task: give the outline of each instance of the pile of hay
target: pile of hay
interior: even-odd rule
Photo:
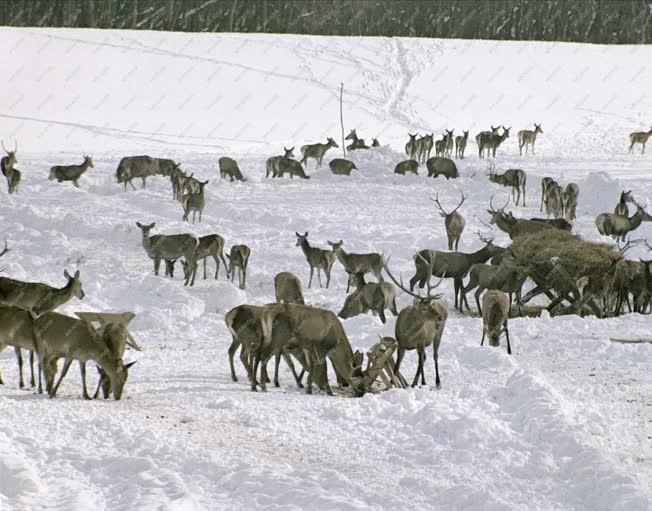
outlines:
[[[613,263],[622,259],[622,254],[612,246],[602,243],[585,242],[578,237],[566,231],[555,229],[547,229],[533,234],[521,236],[515,239],[509,249],[509,253],[514,263],[536,281],[545,281],[550,287],[563,292],[572,290],[580,278],[585,277],[591,282],[608,281],[613,273]]]

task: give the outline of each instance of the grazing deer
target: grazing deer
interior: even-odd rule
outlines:
[[[489,181],[504,186],[512,188],[512,195],[515,200],[515,205],[518,206],[522,194],[523,199],[522,206],[526,206],[525,202],[526,174],[522,169],[509,169],[502,174],[496,174],[494,161],[491,161],[489,168]]]
[[[459,135],[455,137],[455,148],[456,152],[455,157],[462,159],[464,158],[464,154],[468,140],[469,135],[469,131],[463,131],[463,135]]]
[[[375,147],[380,147],[380,143],[379,142],[376,138],[372,138],[372,147],[377,148]]]
[[[101,367],[108,377],[115,400],[121,399],[125,383],[128,377],[128,370],[135,362],[124,365],[122,358],[116,358],[120,353],[120,346],[124,346],[127,328],[123,325],[114,325],[99,332],[88,322],[53,312],[48,312],[34,320],[33,328],[35,344],[38,350],[45,377],[48,394],[52,398],[56,397],[57,388],[54,384],[57,368],[57,362],[59,358],[73,359],[84,363],[91,360]],[[71,364],[67,362],[66,371]],[[65,375],[64,371],[58,383]]]
[[[29,311],[17,307],[5,305],[0,305],[0,353],[4,350],[6,346],[13,346],[19,363],[20,388],[24,388],[24,384],[22,376],[22,356],[20,356],[21,350],[25,349],[33,353],[38,353],[38,347],[34,338],[33,327],[34,315]],[[31,387],[35,386],[33,371],[33,354],[32,356],[32,376]],[[38,392],[42,394],[41,381],[39,376],[39,385]],[[1,378],[0,383],[4,383]]]
[[[541,222],[533,220],[519,219],[515,218],[511,213],[505,213],[505,209],[509,203],[509,196],[505,205],[501,208],[497,210],[493,207],[493,195],[490,200],[490,209],[486,211],[491,215],[490,225],[495,225],[509,236],[512,240],[519,236],[530,234],[555,227],[548,222]]]
[[[409,141],[406,143],[405,150],[406,154],[410,160],[416,160],[418,156],[418,142],[416,139],[418,133],[413,135],[408,133],[409,137]]]
[[[142,231],[142,244],[147,254],[154,262],[154,274],[158,275],[161,260],[175,260],[183,256],[192,269],[186,277],[184,285],[189,285],[193,287],[197,268],[196,253],[199,243],[198,237],[192,234],[160,235],[150,236],[151,229],[155,227],[155,222],[145,226],[139,222],[135,223]]]
[[[561,218],[557,219],[541,218],[531,218],[526,220],[528,221],[544,223],[553,227],[557,229],[564,230],[570,232],[572,229],[572,224],[566,220]]]
[[[337,316],[343,319],[346,319],[372,311],[373,315],[378,315],[384,325],[386,322],[384,310],[389,309],[395,317],[399,315],[396,306],[396,290],[392,284],[388,282],[376,283],[364,283],[364,273],[351,274],[356,275],[359,283],[363,285],[356,288],[351,294],[346,297],[344,304]]]
[[[24,282],[7,278],[0,278],[0,305],[13,306],[29,312],[36,317],[53,310],[67,302],[73,297],[83,299],[85,295],[81,283],[79,270],[72,276],[64,269],[64,275],[68,280],[67,284],[61,288],[57,288],[41,283]],[[19,371],[19,387],[24,389],[22,354],[20,348],[15,348]],[[30,354],[30,384],[32,388],[35,384],[34,369],[34,353],[33,350]],[[5,244],[5,249],[0,256],[8,250]]]
[[[352,161],[340,158],[335,158],[329,162],[329,166],[333,174],[338,175],[344,175],[349,176],[352,170],[354,169],[358,170],[354,163]]]
[[[278,177],[282,178],[286,173],[289,174],[291,179],[295,176],[304,179],[309,179],[311,176],[306,175],[300,162],[294,159],[286,157],[276,156],[268,159],[267,162],[267,172],[266,177],[272,176],[273,177]]]
[[[241,181],[248,181],[242,174],[238,166],[237,162],[233,159],[229,157],[221,157],[218,161],[220,174],[221,178],[229,178],[232,183],[234,180]]]
[[[438,368],[438,351],[448,314],[445,308],[435,301],[442,295],[431,295],[432,290],[441,284],[442,279],[435,285],[429,284],[432,273],[432,262],[429,266],[427,282],[427,295],[423,297],[406,289],[403,284],[395,279],[389,269],[386,261],[384,267],[391,280],[402,290],[415,299],[412,305],[400,310],[395,326],[395,336],[398,343],[398,352],[394,372],[398,375],[402,360],[407,350],[417,350],[419,360],[418,367],[411,387],[416,387],[421,375],[421,384],[426,385],[424,370],[426,356],[425,349],[432,344],[436,375],[436,386],[440,388],[440,380]]]
[[[418,158],[420,163],[424,163],[430,158],[431,152],[433,145],[433,138],[434,134],[432,132],[431,134],[427,134],[422,137],[419,148],[419,153]]]
[[[490,147],[492,143],[492,136],[498,136],[498,131],[500,127],[495,127],[491,126],[491,131],[482,131],[476,135],[476,141],[478,148],[479,153],[479,157],[482,158],[484,154],[485,149],[487,150],[487,154],[489,154]]]
[[[534,131],[530,130],[522,130],[518,132],[519,150],[520,155],[522,155],[523,146],[525,148],[527,156],[527,152],[528,146],[531,146],[531,151],[534,156],[534,147],[537,136],[537,134],[543,134],[541,127],[541,125],[534,123],[535,129]]]
[[[287,272],[281,272],[276,275],[274,279],[276,301],[279,303],[290,303],[305,304],[300,281],[294,274]]]
[[[336,148],[340,146],[329,136],[326,144],[319,143],[307,145],[302,146],[300,150],[302,155],[302,159],[300,161],[301,164],[307,164],[307,160],[311,158],[315,159],[318,167],[321,167],[322,159],[325,154],[331,147]]]
[[[614,214],[622,216],[629,216],[629,211],[627,203],[635,203],[635,201],[631,194],[632,190],[628,191],[622,191],[620,197],[619,201],[617,205],[614,210]]]
[[[569,183],[566,187],[562,194],[562,202],[565,219],[569,222],[571,222],[576,219],[576,210],[578,202],[579,190],[579,186],[575,183]]]
[[[50,170],[49,180],[53,180],[55,179],[60,183],[64,181],[72,181],[74,186],[79,188],[78,180],[88,169],[94,167],[92,159],[90,156],[84,154],[82,163],[78,165],[53,166]]]
[[[451,158],[453,150],[454,144],[454,129],[452,130],[447,130],[446,128],[446,132],[445,141],[446,139],[445,155],[447,158]]]
[[[173,199],[180,201],[181,200],[187,187],[187,182],[193,178],[194,174],[188,175],[184,172],[178,168],[170,177],[173,193]]]
[[[457,178],[459,177],[459,172],[454,161],[448,158],[440,157],[435,156],[427,160],[426,165],[428,172],[428,177],[436,178],[440,175],[443,175],[447,180]]]
[[[634,132],[629,135],[630,145],[629,150],[630,154],[633,150],[635,144],[641,144],[642,148],[641,150],[641,154],[644,154],[645,148],[647,141],[652,135],[652,126],[648,132]]]
[[[320,288],[322,285],[320,275],[320,270],[323,270],[326,276],[326,288],[330,287],[329,286],[332,267],[336,257],[334,252],[315,247],[311,247],[308,241],[308,233],[307,231],[302,235],[296,232],[297,240],[296,246],[300,246],[310,267],[310,275],[308,288],[310,289],[314,270],[316,267]]]
[[[453,250],[453,245],[456,252],[458,249],[459,241],[465,226],[465,221],[463,216],[457,212],[467,197],[461,193],[461,200],[455,208],[450,212],[446,212],[439,201],[437,192],[435,199],[430,198],[436,205],[440,212],[440,216],[444,218],[448,241],[448,250]]]
[[[255,363],[260,357],[260,351],[263,345],[264,338],[262,328],[261,317],[264,307],[248,305],[241,305],[229,311],[225,316],[225,322],[232,335],[232,342],[228,350],[232,381],[238,381],[234,365],[234,357],[238,347],[241,347],[240,356],[241,361],[247,372],[252,391],[257,391],[257,382],[254,367]],[[304,388],[301,382],[304,372],[298,375],[289,354],[283,353],[286,362],[290,369],[299,388]],[[277,366],[274,381],[275,386],[279,387],[278,370]],[[263,382],[270,381],[265,371]]]
[[[634,203],[637,209],[636,213],[630,217],[606,213],[602,213],[596,217],[595,222],[599,232],[603,235],[611,236],[617,241],[624,241],[628,233],[637,229],[643,221],[652,221],[652,216],[647,213],[641,205]]]
[[[418,165],[419,165],[417,161],[413,159],[409,159],[401,162],[396,165],[394,172],[395,174],[404,175],[409,172],[418,175]]]
[[[239,269],[238,270],[239,285],[240,289],[246,289],[246,279],[249,256],[251,251],[249,247],[245,245],[235,245],[231,247],[230,254],[227,254],[230,264],[226,274],[231,274],[231,282],[234,282],[235,274],[235,268]]]
[[[505,293],[497,290],[489,290],[483,297],[483,332],[481,342],[482,347],[486,335],[488,338],[488,345],[496,347],[500,345],[500,336],[504,331],[507,343],[507,353],[511,355],[511,347],[509,337],[508,322],[510,307],[510,303],[508,298]]]
[[[294,147],[287,149],[289,148],[284,147],[284,155],[271,157],[267,160],[266,165],[266,177],[270,177],[271,174],[273,177],[277,177],[278,171],[278,163],[281,158],[294,159]]]
[[[117,183],[124,183],[124,191],[126,192],[128,183],[135,191],[135,188],[131,181],[136,178],[142,178],[142,189],[146,188],[146,178],[155,175],[171,176],[181,165],[169,159],[155,158],[145,155],[140,156],[125,157],[120,160],[116,173]]]
[[[188,222],[188,218],[190,211],[193,214],[192,223],[195,224],[196,213],[199,212],[199,222],[201,222],[202,214],[205,204],[204,187],[208,184],[208,180],[204,182],[199,182],[199,190],[196,192],[191,192],[183,195],[181,201],[182,206],[184,210],[183,221]]]
[[[474,264],[483,263],[504,253],[505,249],[493,244],[493,238],[485,238],[478,232],[476,233],[484,244],[482,248],[472,253],[452,252],[446,252],[430,250],[421,250],[414,257],[416,273],[410,280],[410,291],[414,291],[414,286],[418,284],[419,288],[423,289],[429,276],[428,271],[434,276],[444,278],[452,278],[454,282],[454,300],[455,308],[462,311],[462,299],[463,279]]]
[[[557,185],[557,182],[553,178],[547,177],[543,177],[541,183],[542,190],[541,197],[540,212],[542,212],[544,204],[545,204],[548,190],[554,185]]]
[[[264,346],[260,351],[261,381],[261,388],[265,390],[264,376],[267,362],[272,355],[276,356],[277,362],[281,353],[303,353],[308,371],[308,377],[306,389],[307,394],[312,394],[312,385],[315,374],[325,374],[325,389],[328,394],[332,395],[326,371],[326,356],[330,359],[338,376],[344,380],[351,388],[354,396],[363,396],[366,390],[364,373],[361,368],[363,356],[360,352],[353,353],[348,339],[340,321],[334,313],[330,311],[298,304],[273,304],[265,307],[262,313],[261,320],[264,337]]]
[[[382,271],[383,266],[381,254],[375,253],[368,253],[364,254],[348,253],[343,249],[343,242],[342,240],[335,242],[326,241],[330,245],[337,259],[343,266],[347,274],[358,273],[363,275],[367,273],[372,273],[379,282],[383,282]],[[347,294],[349,291],[349,285],[347,281]]]
[[[199,243],[195,252],[195,260],[198,262],[203,259],[203,278],[207,279],[206,269],[208,256],[213,257],[216,266],[215,277],[217,281],[219,272],[221,260],[227,273],[227,279],[229,276],[229,268],[224,258],[223,250],[225,242],[223,238],[216,234],[211,234],[199,238]],[[188,278],[190,266],[186,260],[182,261],[184,274],[184,278]],[[165,271],[173,278],[173,261],[172,263],[172,271]]]

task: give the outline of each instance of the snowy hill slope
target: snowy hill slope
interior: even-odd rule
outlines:
[[[121,402],[83,402],[77,370],[72,369],[55,401],[18,389],[14,353],[5,349],[0,359],[5,384],[0,390],[0,508],[5,509],[343,509],[542,509],[649,510],[652,484],[650,345],[610,343],[609,337],[650,337],[650,316],[631,315],[605,320],[590,318],[518,318],[510,321],[514,355],[480,346],[481,319],[453,312],[452,283],[442,283],[443,303],[450,312],[440,352],[442,387],[391,391],[355,399],[303,394],[283,368],[280,388],[253,394],[238,364],[239,383],[231,382],[226,350],[231,341],[222,316],[235,304],[272,302],[274,274],[290,270],[301,278],[308,303],[338,311],[345,297],[345,272],[336,263],[331,288],[307,287],[308,268],[293,231],[309,231],[312,243],[325,248],[327,240],[343,239],[349,251],[391,253],[393,270],[411,276],[415,249],[447,247],[443,223],[428,198],[436,190],[445,205],[455,205],[461,189],[469,196],[462,209],[468,223],[459,249],[467,252],[481,248],[475,230],[488,234],[486,208],[493,193],[502,204],[507,192],[486,182],[486,162],[478,160],[471,145],[455,182],[391,174],[409,130],[482,129],[497,121],[521,130],[535,120],[544,126],[535,157],[519,158],[514,136],[501,151],[498,169],[519,166],[528,172],[527,208],[514,208],[516,216],[539,216],[540,178],[547,174],[581,188],[575,231],[587,239],[600,240],[592,218],[612,209],[621,190],[630,188],[643,203],[652,196],[649,155],[627,155],[626,133],[649,126],[650,99],[639,84],[650,82],[650,48],[517,43],[142,33],[111,31],[1,29],[0,34],[9,47],[0,60],[14,74],[0,85],[1,140],[19,143],[18,166],[24,172],[21,191],[0,201],[1,234],[13,249],[0,261],[5,275],[62,285],[64,268],[80,270],[86,297],[63,306],[66,313],[82,310],[137,312],[132,331],[145,351],[126,353],[134,365]],[[180,278],[155,277],[134,222],[156,222],[156,232],[220,233],[230,245],[244,242],[252,248],[248,286],[244,292],[223,278],[201,280],[185,289]],[[361,171],[346,179],[308,165],[311,180],[265,180],[264,161],[285,146],[338,135],[338,82],[345,81],[345,124],[365,137],[378,136],[385,148],[351,156]],[[166,178],[150,178],[147,189],[124,193],[113,177],[119,158],[129,153],[175,157],[187,171],[210,181],[202,224],[185,225]],[[394,318],[383,325],[369,314],[342,322],[354,347],[366,350],[382,335],[393,335]],[[47,181],[50,165],[76,161],[82,151],[94,155],[95,167],[80,179],[81,189]],[[236,154],[248,182],[232,184],[218,180],[217,157]],[[416,369],[416,354],[407,353],[402,371],[409,380]],[[431,355],[426,364],[427,382],[435,381]],[[652,224],[646,223],[636,233],[652,239]],[[628,257],[649,257],[643,247],[635,247]],[[507,245],[507,236],[495,231],[496,243]],[[568,142],[583,129],[576,146]]]

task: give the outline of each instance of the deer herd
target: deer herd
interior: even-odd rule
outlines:
[[[252,390],[265,389],[269,380],[266,364],[274,357],[274,385],[278,386],[280,358],[288,365],[298,387],[311,394],[313,385],[332,395],[326,361],[330,361],[339,385],[358,397],[370,391],[379,376],[387,387],[408,385],[399,371],[406,351],[416,351],[418,364],[411,386],[425,385],[426,349],[432,346],[436,387],[441,386],[438,352],[449,313],[434,292],[444,279],[453,279],[455,309],[463,314],[470,309],[466,296],[472,290],[482,323],[481,345],[498,346],[504,334],[509,355],[512,351],[508,326],[509,318],[523,313],[523,307],[534,292],[521,296],[528,275],[512,261],[509,247],[494,245],[494,237],[475,232],[483,246],[472,253],[458,251],[466,223],[461,209],[469,195],[462,194],[453,209],[444,207],[438,193],[431,199],[443,220],[448,240],[448,251],[422,249],[414,255],[415,272],[407,287],[389,268],[390,257],[379,253],[352,253],[344,249],[344,241],[327,241],[329,248],[321,248],[308,242],[309,232],[296,233],[296,246],[302,250],[309,268],[308,289],[312,286],[315,269],[319,286],[329,287],[335,262],[340,264],[347,276],[346,296],[338,313],[305,304],[300,278],[285,270],[274,277],[275,302],[264,306],[241,305],[225,313],[225,323],[233,338],[228,350],[232,381],[237,381],[234,358],[238,350]],[[24,388],[22,349],[30,352],[30,386],[36,386],[34,362],[38,356],[38,391],[42,391],[41,373],[49,396],[54,397],[73,360],[79,362],[82,378],[82,396],[91,399],[86,386],[86,362],[95,361],[100,379],[94,396],[121,398],[130,365],[123,362],[127,333],[125,324],[111,323],[98,330],[89,322],[54,312],[72,297],[85,298],[79,271],[72,275],[65,271],[66,284],[60,288],[0,276],[0,350],[13,346],[19,367],[19,387]],[[165,264],[165,276],[174,277],[175,262],[181,259],[185,285],[194,286],[199,261],[203,259],[203,278],[207,278],[207,258],[214,258],[216,280],[222,263],[227,277],[245,290],[251,249],[245,244],[234,244],[224,258],[225,239],[217,234],[151,234],[157,224],[136,222],[145,254],[153,261],[154,274],[158,276],[161,262]],[[512,239],[550,229],[572,230],[580,191],[577,183],[560,184],[550,177],[542,178],[540,208],[547,218],[517,218],[507,207],[512,199],[514,206],[526,207],[526,173],[520,169],[509,169],[497,174],[494,161],[489,161],[488,182],[511,189],[504,206],[496,207],[491,197],[486,226],[503,231]],[[181,203],[184,221],[202,221],[206,182],[184,172],[174,160],[145,156],[122,157],[114,175],[126,192],[133,179],[140,178],[145,189],[147,176],[163,175],[170,178],[173,199]],[[464,159],[469,132],[456,136],[447,128],[441,140],[434,140],[434,134],[410,134],[404,150],[409,158],[396,164],[395,174],[418,173],[419,166],[425,163],[429,177],[459,178],[459,172],[453,158]],[[623,191],[613,212],[600,213],[594,221],[599,232],[620,242],[651,217],[629,191]],[[388,310],[395,318],[394,337],[382,337],[368,352],[368,365],[363,370],[364,354],[352,348],[341,321],[370,312],[385,324]],[[301,160],[294,160],[294,147],[266,160],[266,178],[310,178],[303,169],[311,158],[319,168],[328,150],[340,146],[330,137],[325,142],[300,147]],[[633,297],[636,312],[650,312],[652,301],[651,261],[631,262],[631,272],[622,280],[616,314]],[[493,127],[477,134],[478,157],[493,157],[510,132],[511,127]],[[48,179],[59,182],[71,181],[76,188],[85,172],[94,167],[92,157],[84,156],[81,164],[52,166]],[[17,143],[11,152],[1,143],[6,155],[0,161],[10,195],[17,192],[22,176],[16,166]],[[220,177],[232,181],[247,182],[235,159],[223,157],[218,160]],[[532,130],[518,131],[519,153],[534,153],[536,138],[544,133],[537,123]],[[376,138],[369,145],[352,130],[346,138],[348,151],[371,150],[381,146]],[[335,158],[328,164],[334,175],[348,175],[358,168],[349,159]],[[651,131],[631,133],[629,152],[639,143],[643,153]],[[411,304],[399,310],[396,302],[399,291],[412,298]],[[58,359],[64,359],[63,368],[56,383]],[[6,242],[0,258],[10,251]],[[376,282],[365,281],[370,274]]]

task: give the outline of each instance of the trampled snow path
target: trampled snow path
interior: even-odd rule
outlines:
[[[16,71],[25,83],[20,93],[0,84],[3,99],[19,93],[28,99],[6,114],[121,130],[109,136],[73,127],[7,119],[0,138],[19,141],[19,165],[25,179],[20,193],[0,202],[1,238],[7,237],[13,250],[1,260],[6,275],[60,285],[64,268],[81,270],[86,299],[69,302],[62,310],[132,310],[138,314],[131,330],[146,351],[126,354],[135,364],[122,401],[83,402],[77,368],[72,369],[56,401],[18,389],[14,354],[7,349],[0,358],[5,384],[0,390],[0,508],[5,509],[349,509],[414,508],[425,509],[560,509],[649,510],[652,484],[650,344],[611,344],[609,337],[650,337],[650,317],[635,315],[606,320],[570,318],[512,319],[513,357],[501,349],[479,348],[480,320],[453,312],[451,283],[441,285],[449,317],[440,353],[442,387],[391,391],[358,399],[302,394],[283,368],[281,388],[252,394],[238,365],[239,383],[230,382],[226,350],[231,340],[222,320],[225,311],[243,302],[262,304],[273,300],[273,274],[292,270],[307,284],[308,269],[293,232],[309,230],[311,242],[324,247],[327,239],[343,239],[350,250],[391,252],[393,269],[410,277],[416,248],[445,248],[445,231],[428,198],[436,188],[445,204],[456,202],[461,188],[469,195],[463,211],[468,221],[460,249],[471,252],[481,245],[472,232],[481,228],[492,192],[502,201],[505,192],[486,182],[486,162],[477,160],[472,144],[457,182],[393,176],[392,168],[403,156],[389,148],[352,156],[362,171],[346,180],[309,165],[310,181],[264,180],[264,159],[292,141],[297,145],[321,122],[285,100],[286,78],[271,74],[262,95],[237,116],[228,100],[219,106],[226,120],[257,119],[243,132],[218,131],[212,141],[205,111],[214,96],[199,79],[216,71],[210,59],[231,59],[244,38],[243,64],[298,75],[294,53],[308,66],[314,52],[313,79],[293,81],[293,93],[319,106],[334,96],[326,86],[321,96],[312,84],[325,79],[324,62],[338,62],[347,45],[358,52],[343,68],[362,67],[367,96],[385,105],[394,87],[380,81],[392,41],[71,31],[3,30],[7,40],[26,38],[2,58],[29,58],[32,46],[44,45],[41,58],[57,63],[49,73],[62,72],[91,47],[99,54],[97,68],[111,79],[96,81],[93,93],[75,82],[57,90],[68,110],[41,101],[51,93],[36,85],[45,68]],[[602,117],[587,111],[593,131],[581,139],[597,155],[619,146],[618,152],[586,159],[580,150],[555,145],[561,135],[546,132],[535,158],[518,158],[515,140],[509,140],[497,163],[499,167],[520,166],[528,172],[528,207],[515,210],[518,216],[538,215],[539,181],[546,174],[581,185],[576,232],[588,239],[600,239],[592,222],[597,213],[611,209],[621,189],[632,189],[642,201],[652,196],[649,156],[627,155],[620,142],[601,144]],[[229,245],[245,242],[252,247],[249,284],[244,292],[224,280],[200,280],[193,289],[184,288],[180,279],[156,278],[141,245],[136,221],[157,222],[157,232],[220,233]],[[184,225],[165,178],[150,178],[147,190],[123,192],[113,177],[119,158],[133,151],[177,158],[186,170],[210,181],[203,224]],[[266,144],[235,144],[232,150],[249,182],[232,184],[219,181],[216,162],[221,153],[196,153],[190,144],[226,144],[251,137]],[[96,167],[81,179],[81,190],[47,181],[49,166],[78,159],[78,155],[60,150],[93,152]],[[353,347],[367,350],[381,334],[393,334],[393,317],[384,326],[370,315],[343,322]],[[424,87],[430,67],[419,60],[396,108],[411,104],[429,120],[429,94]],[[344,300],[345,274],[336,264],[331,288],[304,290],[308,303],[338,311]],[[451,58],[452,49],[491,53],[482,43],[400,41],[406,53],[427,59],[429,43],[446,49],[437,59]],[[169,53],[201,56],[178,89],[168,70],[159,74],[150,88],[141,78],[186,59]],[[381,139],[400,149],[408,129],[389,110],[383,121],[389,129]],[[521,52],[559,55],[565,47],[592,56],[592,46],[522,44]],[[373,102],[362,97],[349,115],[372,128]],[[200,87],[182,111],[171,105],[181,91]],[[609,67],[622,55],[621,48],[607,48],[597,66]],[[139,119],[126,123],[120,106],[132,101]],[[409,353],[403,369],[407,379],[415,374],[415,355]],[[237,83],[244,92],[258,79],[246,72]],[[518,73],[526,64],[514,59],[502,74]],[[435,379],[431,356],[425,366],[428,383]],[[652,226],[645,223],[636,233],[651,239]],[[569,111],[564,121],[574,129],[581,123]],[[632,258],[647,256],[640,246],[629,252]],[[452,106],[436,105],[454,118],[455,99]],[[170,100],[153,109],[141,106],[151,107],[165,93]],[[515,125],[525,114],[505,114]],[[223,69],[220,85],[235,77]],[[96,104],[106,93],[109,110]],[[562,87],[565,75],[559,72],[553,82]],[[204,109],[198,125],[186,124]],[[496,243],[507,244],[507,237],[496,232]],[[291,114],[281,118],[276,101]],[[323,125],[330,126],[333,116],[324,114]],[[449,73],[469,72],[449,65]],[[612,111],[624,111],[624,99]]]

